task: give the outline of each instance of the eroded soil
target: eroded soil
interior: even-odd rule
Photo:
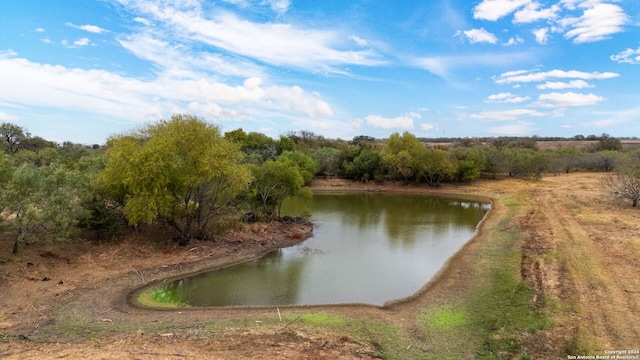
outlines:
[[[427,348],[428,341],[416,325],[417,314],[425,308],[466,296],[479,266],[474,260],[474,254],[481,250],[510,206],[520,206],[516,227],[526,235],[522,243],[521,279],[536,292],[531,305],[545,313],[552,322],[551,328],[523,336],[526,352],[534,358],[563,358],[582,349],[631,349],[640,345],[640,211],[605,194],[600,185],[601,174],[576,173],[534,181],[511,179],[479,181],[469,185],[441,187],[437,189],[387,185],[366,185],[337,180],[316,181],[315,191],[354,189],[376,191],[397,191],[451,193],[494,199],[494,206],[474,239],[461,249],[434,280],[412,299],[383,308],[359,305],[293,308],[279,308],[287,320],[279,321],[275,309],[183,309],[167,311],[145,309],[129,305],[127,296],[135,289],[154,281],[248,260],[275,248],[294,244],[308,233],[311,226],[297,223],[278,223],[273,226],[255,225],[231,232],[212,242],[195,242],[184,248],[176,248],[159,229],[130,234],[118,242],[75,241],[64,245],[40,243],[21,247],[19,255],[11,255],[12,240],[7,233],[0,240],[0,358],[44,358],[154,359],[161,358],[256,359],[376,359],[376,342],[363,342],[342,329],[308,326],[296,321],[296,314],[316,311],[390,324],[401,330],[413,346]],[[518,204],[504,204],[506,196],[518,199]]]

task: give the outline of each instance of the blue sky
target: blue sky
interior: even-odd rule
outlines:
[[[349,139],[359,134],[383,138],[394,132],[408,131],[423,137],[526,136],[567,136],[608,133],[614,136],[640,136],[640,2],[636,0],[405,0],[401,1],[287,0],[6,0],[0,2],[0,122],[13,122],[46,139],[92,144],[177,113],[190,113],[216,124],[225,132],[241,127],[246,131],[257,131],[275,137],[293,130],[308,130],[327,137]]]

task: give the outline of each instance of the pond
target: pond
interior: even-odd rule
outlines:
[[[306,199],[294,199],[283,204],[283,214],[296,215],[309,212],[314,223],[313,237],[296,246],[277,250],[258,260],[174,281],[152,290],[151,296],[155,301],[199,307],[224,306],[270,306],[362,303],[377,305],[410,296],[422,288],[439,270],[449,258],[474,236],[478,224],[490,208],[488,203],[432,196],[382,193],[344,193],[340,194],[318,194]]]

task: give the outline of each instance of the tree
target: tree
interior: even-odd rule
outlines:
[[[376,179],[380,176],[382,160],[379,152],[372,148],[368,148],[350,147],[350,149],[355,151],[357,154],[352,161],[345,160],[342,165],[344,169],[344,176],[347,178],[365,182]]]
[[[263,214],[269,217],[273,216],[274,211],[277,211],[278,218],[280,219],[282,202],[288,197],[298,194],[302,188],[304,180],[297,166],[289,162],[267,160],[263,165],[253,167],[253,186],[261,205]]]
[[[402,180],[406,182],[416,178],[416,170],[418,158],[424,147],[423,143],[419,141],[416,137],[408,132],[404,132],[402,135],[395,133],[391,134],[385,145],[386,145],[381,154],[383,165],[387,170],[390,177],[394,179]]]
[[[285,151],[275,160],[278,162],[288,163],[297,167],[304,181],[304,185],[310,185],[314,178],[318,170],[318,166],[312,157],[298,151]]]
[[[113,196],[123,203],[125,216],[130,224],[151,223],[157,219],[165,223],[172,229],[175,241],[185,246],[192,238],[205,239],[209,237],[208,228],[211,222],[222,209],[228,207],[240,192],[247,188],[250,182],[249,169],[241,163],[244,156],[237,145],[221,137],[218,128],[190,115],[175,115],[168,121],[164,120],[130,135],[115,137],[109,140],[107,146],[107,162],[103,175],[103,180]]]
[[[554,173],[555,174],[562,171],[568,174],[569,173],[580,165],[581,160],[583,153],[579,150],[575,148],[571,147],[562,147],[556,150],[555,150],[551,158],[551,166]]]
[[[37,167],[33,164],[25,163],[16,168],[8,182],[3,187],[1,197],[7,213],[12,215],[13,219],[8,224],[10,228],[16,230],[16,234],[13,252],[17,253],[19,243],[35,240],[41,234],[45,234],[49,240],[60,241],[66,241],[75,229],[78,222],[86,213],[80,201],[86,189],[86,177],[79,171],[59,166],[51,166]]]
[[[12,156],[19,150],[23,148],[25,144],[30,137],[30,133],[26,132],[20,127],[14,124],[8,123],[2,123],[0,126],[0,137],[3,143],[4,151],[8,154]]]
[[[602,180],[602,186],[615,196],[619,198],[630,200],[632,203],[632,207],[637,207],[640,200],[640,161],[634,159],[628,162],[624,168],[615,173],[609,174]]]
[[[457,181],[469,181],[474,180],[480,177],[482,171],[485,166],[485,154],[477,147],[458,147],[450,150],[451,157],[454,159],[456,169],[455,172],[455,177]]]
[[[431,186],[438,186],[444,180],[453,176],[456,169],[447,151],[440,149],[424,149],[421,153],[419,159],[419,167],[417,170],[418,176]]]
[[[339,162],[340,150],[335,148],[327,147],[323,147],[318,149],[313,153],[313,157],[315,161],[318,166],[318,174],[321,174],[327,176],[335,175],[339,170]]]
[[[596,151],[610,150],[614,151],[618,151],[622,150],[622,145],[620,140],[607,134],[608,133],[603,133],[598,139],[598,143],[596,146]]]

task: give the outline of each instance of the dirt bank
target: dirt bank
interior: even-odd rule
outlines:
[[[396,191],[466,195],[494,199],[494,207],[475,238],[464,247],[423,291],[412,299],[383,309],[369,306],[337,306],[290,308],[157,311],[128,306],[126,297],[134,289],[156,280],[254,258],[270,249],[295,243],[309,231],[309,225],[279,223],[274,227],[257,225],[227,234],[214,242],[196,242],[185,248],[177,248],[162,240],[165,234],[149,232],[130,235],[118,243],[79,241],[64,245],[36,244],[23,247],[17,256],[10,256],[12,241],[5,234],[0,240],[0,358],[102,358],[325,359],[349,359],[376,358],[385,347],[419,349],[423,355],[436,353],[442,344],[432,343],[416,320],[425,309],[465,299],[476,285],[484,264],[476,261],[498,231],[506,231],[498,224],[507,216],[514,217],[508,227],[525,235],[516,244],[523,254],[517,275],[536,292],[530,305],[551,319],[552,327],[530,334],[523,334],[523,351],[537,358],[565,358],[568,352],[630,348],[638,345],[640,317],[640,212],[605,196],[599,186],[600,174],[569,174],[536,182],[512,179],[479,181],[470,185],[446,186],[437,189],[391,185],[371,185],[335,180],[318,180],[314,185],[315,191],[347,190]],[[395,330],[386,338],[380,324],[387,324]],[[354,319],[349,324],[339,323],[334,316]],[[307,314],[330,314],[325,318]]]

